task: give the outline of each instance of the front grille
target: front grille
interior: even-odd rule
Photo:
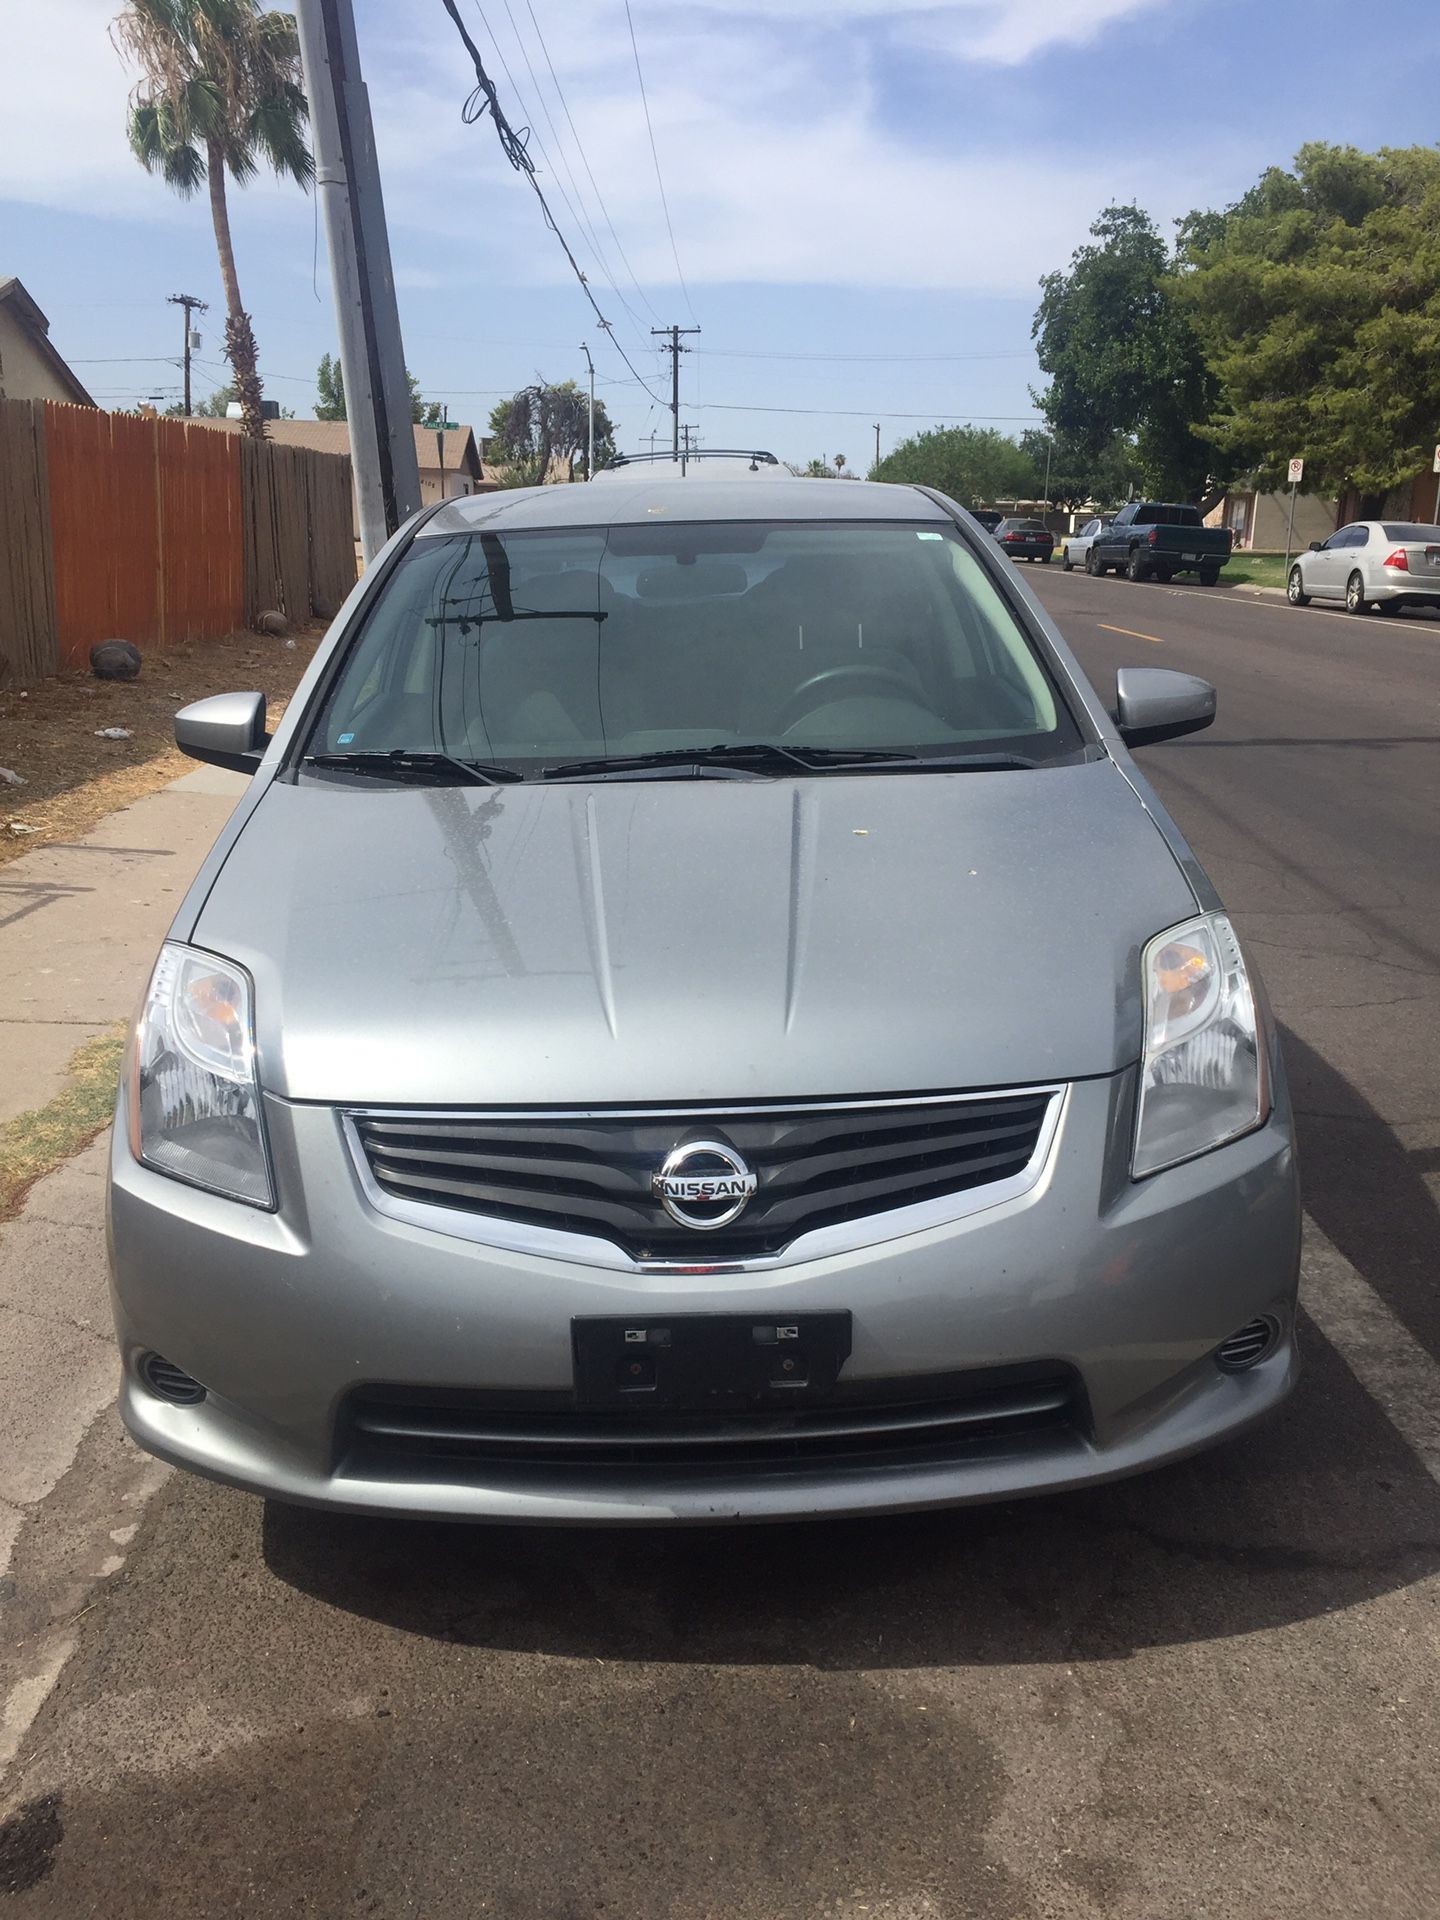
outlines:
[[[372,1176],[384,1193],[402,1199],[609,1240],[634,1258],[715,1262],[777,1254],[804,1232],[999,1182],[1023,1171],[1036,1151],[1053,1092],[1044,1091],[911,1104],[766,1110],[570,1115],[362,1114],[351,1115]],[[674,1223],[651,1192],[651,1179],[678,1143],[700,1137],[719,1140],[739,1153],[759,1179],[756,1193],[738,1220],[719,1230],[701,1231]]]
[[[583,1471],[640,1469],[650,1471],[783,1467],[811,1461],[851,1464],[949,1456],[984,1445],[1017,1444],[1032,1436],[1083,1429],[1083,1402],[1077,1378],[1069,1369],[1049,1364],[840,1386],[827,1403],[793,1409],[732,1413],[618,1413],[577,1411],[568,1393],[522,1395],[479,1392],[446,1394],[394,1387],[369,1387],[352,1398],[344,1415],[341,1474],[351,1477],[440,1478],[464,1470],[524,1466]]]

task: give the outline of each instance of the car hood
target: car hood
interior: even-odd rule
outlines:
[[[834,1096],[998,1086],[1104,1074],[1135,1060],[1140,1048],[1139,952],[1151,935],[1195,912],[1195,899],[1161,834],[1114,763],[1101,761],[1040,771],[427,788],[310,782],[271,785],[244,826],[197,920],[194,942],[242,962],[254,976],[261,1079],[268,1090],[294,1099],[367,1104],[586,1104]]]

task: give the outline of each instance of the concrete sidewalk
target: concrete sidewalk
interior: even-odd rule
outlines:
[[[0,1122],[47,1102],[61,1089],[69,1056],[87,1039],[131,1015],[160,941],[188,885],[247,782],[243,776],[205,767],[107,817],[79,842],[50,844],[0,869]]]
[[[164,1473],[125,1439],[111,1410],[119,1378],[109,1310],[103,1212],[107,1134],[33,1187],[18,1218],[0,1225],[0,1774],[68,1652],[69,1625],[97,1584],[119,1570],[143,1500]],[[45,846],[0,869],[0,1122],[47,1103],[64,1087],[68,1059],[85,1040],[133,1014],[158,946],[186,888],[246,785],[243,776],[204,768],[104,819],[79,842]]]

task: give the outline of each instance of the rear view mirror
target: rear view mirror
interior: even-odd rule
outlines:
[[[1121,735],[1128,746],[1136,747],[1201,730],[1211,725],[1216,715],[1216,690],[1209,682],[1188,674],[1160,668],[1128,667],[1117,670],[1115,718]]]
[[[265,696],[257,691],[216,695],[188,705],[176,714],[174,725],[176,744],[192,758],[235,771],[254,773],[270,740],[265,730],[266,708]]]

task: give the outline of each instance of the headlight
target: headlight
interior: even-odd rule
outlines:
[[[275,1203],[255,1072],[251,990],[248,974],[232,963],[180,945],[165,944],[156,966],[133,1043],[129,1097],[130,1142],[135,1158],[161,1173],[259,1207],[272,1208]]]
[[[1132,1172],[1137,1178],[1203,1153],[1260,1125],[1269,1114],[1269,1087],[1256,1003],[1238,942],[1227,916],[1213,913],[1179,926],[1152,940],[1143,952],[1142,975],[1147,1000],[1147,1024]]]

